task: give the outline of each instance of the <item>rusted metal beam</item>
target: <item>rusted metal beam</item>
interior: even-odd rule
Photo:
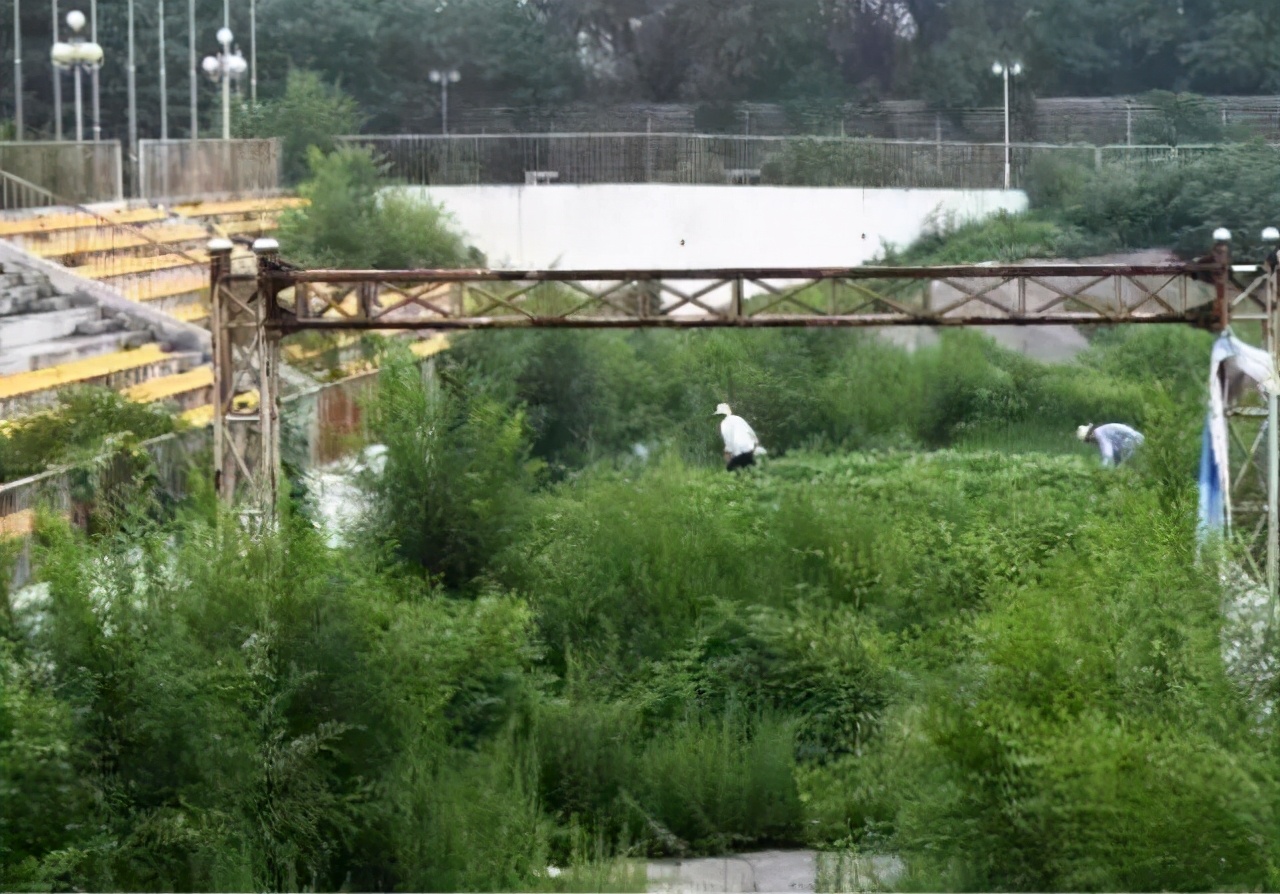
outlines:
[[[307,331],[442,330],[457,331],[542,328],[585,329],[844,328],[877,328],[911,326],[958,328],[978,326],[1001,326],[1024,327],[1054,325],[1178,324],[1208,328],[1209,320],[1198,314],[1165,314],[1104,316],[1094,313],[1057,313],[1031,317],[987,316],[905,316],[901,314],[801,315],[713,316],[665,316],[587,317],[527,316],[440,318],[416,320],[398,320],[381,317],[342,319],[313,318],[294,321],[286,317],[271,326],[284,335]]]
[[[685,280],[932,280],[955,279],[1103,277],[1216,275],[1220,265],[1208,263],[1158,265],[1037,265],[884,267],[874,266],[816,268],[722,268],[627,270],[611,269],[565,270],[421,269],[390,270],[286,269],[270,270],[267,275],[283,287],[298,283],[411,282],[416,283],[501,282],[610,282],[614,281]]]

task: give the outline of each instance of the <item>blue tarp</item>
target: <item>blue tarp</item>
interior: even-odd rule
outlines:
[[[1224,495],[1221,488],[1222,477],[1216,460],[1211,429],[1212,425],[1211,415],[1207,414],[1203,430],[1202,447],[1199,470],[1199,507],[1198,538],[1202,543],[1211,535],[1224,533],[1226,524]]]

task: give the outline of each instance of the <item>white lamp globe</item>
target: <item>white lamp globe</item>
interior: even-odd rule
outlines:
[[[86,22],[86,18],[84,14],[76,9],[68,13],[66,17],[66,23],[72,30],[77,32],[84,28]]]
[[[216,35],[217,41],[224,46],[230,44],[234,39],[233,34],[229,28],[224,27],[219,29]]]

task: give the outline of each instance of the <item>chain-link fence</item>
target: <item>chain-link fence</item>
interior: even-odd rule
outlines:
[[[811,102],[773,103],[747,102],[724,106],[672,103],[569,104],[551,107],[457,107],[450,110],[449,130],[455,134],[590,133],[628,132],[737,134],[763,136],[817,135],[958,142],[1002,142],[1004,135],[1004,108],[998,106],[938,110],[919,100],[889,100],[870,104]],[[1138,97],[1019,98],[1015,95],[1012,122],[1014,139],[1050,143],[1126,144],[1147,142],[1168,123],[1169,110],[1150,105]],[[1183,96],[1177,101],[1195,108],[1199,126],[1217,125],[1237,136],[1280,140],[1280,96],[1198,97]],[[430,129],[439,123],[435,120],[423,125]]]
[[[653,183],[686,184],[740,184],[973,189],[1004,187],[1006,148],[1003,144],[848,139],[844,138],[719,136],[633,133],[629,134],[414,135],[343,137],[346,143],[371,147],[393,178],[414,185]],[[1215,150],[1214,146],[1067,146],[1016,143],[1009,148],[1011,186],[1021,189],[1036,158],[1048,158],[1092,167],[1176,163]]]

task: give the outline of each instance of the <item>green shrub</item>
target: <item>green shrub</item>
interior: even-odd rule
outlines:
[[[450,229],[450,220],[436,205],[404,193],[382,190],[387,185],[369,150],[345,148],[326,155],[314,146],[306,155],[311,177],[298,188],[308,205],[287,211],[281,218],[280,241],[286,256],[307,266],[333,266],[364,269],[398,269],[424,267],[455,267],[474,260],[459,236]]]
[[[50,467],[93,458],[105,450],[107,438],[142,441],[173,432],[178,424],[174,416],[163,407],[136,403],[111,390],[94,386],[83,386],[59,391],[57,405],[49,411],[14,421],[0,436],[0,483],[43,472]]]
[[[1268,883],[1267,829],[1272,828],[1271,766],[1240,692],[1224,673],[1219,651],[1218,593],[1208,574],[1194,568],[1189,519],[1160,510],[1149,492],[1120,497],[1117,513],[1099,516],[1082,529],[1075,549],[1050,561],[1029,585],[1008,591],[976,625],[972,652],[960,661],[958,679],[931,692],[928,711],[913,720],[913,748],[927,742],[898,843],[926,863],[943,854],[946,886],[1041,890],[1130,889],[1195,890],[1207,887],[1251,887]],[[1145,549],[1135,551],[1131,531],[1143,529]]]
[[[649,822],[673,837],[667,847],[717,853],[739,846],[798,841],[803,813],[793,777],[795,763],[793,732],[786,721],[771,717],[750,719],[731,709],[722,716],[688,718],[651,740],[639,759],[637,803]]]
[[[289,72],[283,96],[262,102],[255,106],[243,105],[237,107],[234,129],[238,137],[254,138],[277,137],[282,139],[282,172],[286,184],[299,184],[308,174],[308,153],[313,147],[323,153],[331,153],[335,147],[334,137],[358,133],[361,123],[361,116],[356,102],[338,87],[327,84],[314,72],[296,69]]]
[[[373,507],[369,520],[374,540],[393,546],[400,557],[417,564],[452,588],[468,586],[486,568],[490,556],[506,544],[522,518],[523,509],[538,469],[528,458],[524,416],[471,389],[466,378],[446,378],[433,388],[424,381],[421,362],[402,347],[388,351],[381,369],[370,421],[373,437],[387,448],[385,470],[372,479]]]

